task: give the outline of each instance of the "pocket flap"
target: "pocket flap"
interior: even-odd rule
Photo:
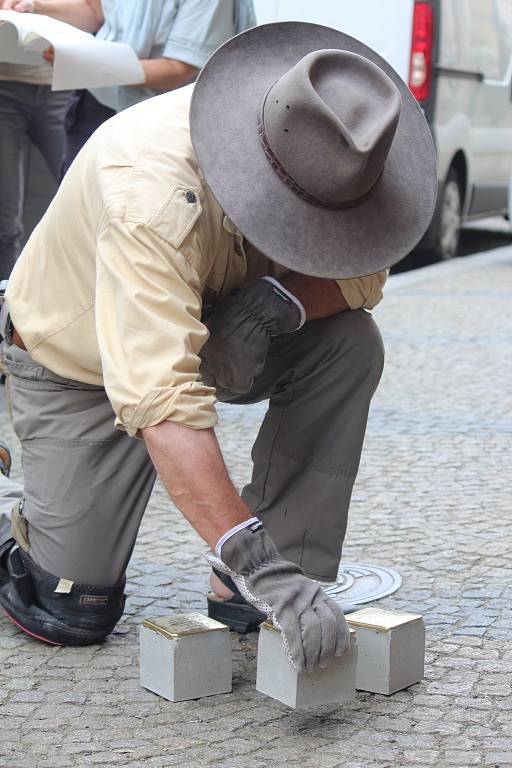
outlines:
[[[202,211],[199,187],[173,187],[160,209],[149,223],[150,227],[161,237],[175,248],[179,248],[196,223]]]

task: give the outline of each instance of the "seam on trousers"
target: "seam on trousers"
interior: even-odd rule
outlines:
[[[23,443],[37,442],[44,445],[46,443],[53,445],[58,444],[81,447],[79,446],[87,446],[92,447],[99,444],[115,443],[119,439],[117,436],[113,438],[103,439],[74,438],[58,437],[36,437],[38,436],[30,438],[24,438]]]
[[[357,475],[357,468],[352,468],[345,470],[339,470],[335,471],[323,469],[313,461],[307,461],[296,456],[290,453],[286,453],[276,446],[275,451],[288,458],[306,467],[310,467],[322,474],[332,477],[336,477],[355,478]]]
[[[5,390],[7,411],[10,424],[14,432],[13,410],[12,403],[12,379],[11,374],[7,374],[5,381]]]
[[[305,527],[300,548],[300,553],[299,564],[301,568],[303,563],[305,548],[306,537],[307,537],[309,529]]]
[[[288,406],[292,396],[290,395],[289,401],[282,407],[278,422],[272,442],[272,445],[269,452],[265,477],[262,486],[260,500],[253,511],[256,513],[260,510],[265,499],[267,483],[272,462],[272,458],[275,448],[275,446],[285,411]]]
[[[313,579],[329,584],[336,580],[338,572],[338,569],[333,579],[331,576],[327,577],[326,574],[321,574],[313,573],[312,571],[303,569],[307,577]]]
[[[39,377],[33,377],[27,378],[15,374],[10,371],[9,375],[15,380],[15,384],[17,388],[26,390],[48,392],[65,392],[69,391],[76,392],[88,392],[105,391],[104,387],[96,385],[86,385],[74,386],[71,380],[66,380],[59,382],[50,379]],[[32,366],[26,366],[28,367],[32,369]],[[81,384],[79,381],[75,383]]]

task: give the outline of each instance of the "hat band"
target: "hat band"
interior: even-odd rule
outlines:
[[[364,201],[370,194],[382,175],[383,169],[370,189],[357,199],[346,202],[329,202],[322,200],[306,190],[289,174],[271,147],[266,132],[264,122],[264,107],[270,88],[265,95],[262,106],[258,115],[258,132],[261,143],[266,156],[272,168],[289,189],[302,199],[311,204],[325,209],[334,210],[338,210],[350,208],[356,206]]]

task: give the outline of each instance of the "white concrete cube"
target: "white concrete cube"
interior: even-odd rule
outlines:
[[[333,658],[327,668],[323,669],[318,668],[311,672],[298,673],[291,665],[285,654],[280,634],[271,624],[266,622],[260,628],[258,647],[256,690],[281,702],[294,709],[318,705],[350,701],[355,697],[355,688],[357,657],[357,642],[355,633],[350,631],[351,641],[349,650],[341,656]]]
[[[145,620],[140,630],[139,662],[140,666],[140,681],[142,686],[173,702],[181,701],[230,692],[232,688],[232,653],[228,627],[198,612],[165,617]]]
[[[374,607],[370,607],[353,613],[346,616],[347,622],[357,635],[358,645],[358,659],[356,689],[388,695],[405,688],[422,680],[424,675],[425,633],[423,619],[421,615]]]

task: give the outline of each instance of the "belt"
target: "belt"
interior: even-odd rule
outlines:
[[[12,329],[12,338],[14,345],[26,351],[26,347],[20,335],[14,327]]]
[[[14,327],[10,316],[5,298],[5,294],[8,286],[8,280],[2,280],[0,283],[0,341],[3,337],[9,345],[11,342],[15,345],[25,351],[26,351],[26,347],[20,335]]]

